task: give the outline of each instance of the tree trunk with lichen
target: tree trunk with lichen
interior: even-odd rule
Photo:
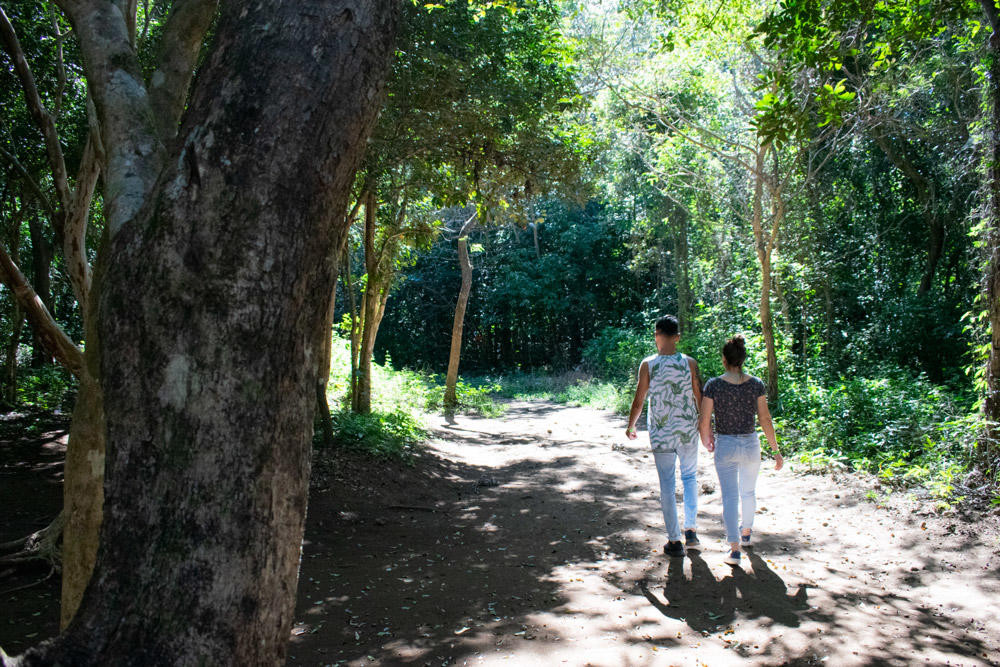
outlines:
[[[454,314],[449,359],[443,403],[446,408],[453,409],[457,404],[457,390],[458,370],[460,361],[464,320],[472,284],[472,268],[468,248],[468,235],[477,218],[474,214],[464,224],[460,231],[457,243],[459,260],[461,272],[461,284]]]
[[[990,328],[991,346],[986,369],[984,407],[985,426],[977,443],[976,463],[983,476],[996,482],[1000,472],[1000,19],[995,5],[989,0],[982,0],[983,7],[992,28],[987,55],[988,63],[987,99],[987,124],[989,135],[986,152],[986,168],[984,188],[986,208],[985,245],[988,261],[985,279],[986,304]]]
[[[396,8],[391,0],[289,3],[267,0],[256,4],[224,3],[213,40],[173,148],[160,156],[131,113],[149,101],[120,85],[124,79],[141,80],[119,13],[98,2],[70,6],[89,74],[97,78],[95,98],[105,131],[108,228],[112,236],[99,292],[99,330],[107,444],[104,516],[96,566],[73,622],[59,637],[14,659],[20,665],[191,664],[283,665],[291,624],[306,506],[319,339],[336,268],[331,259],[345,232],[342,212],[375,115],[392,47]]]

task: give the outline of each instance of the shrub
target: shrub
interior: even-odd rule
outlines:
[[[333,414],[334,428],[334,442],[337,446],[356,451],[364,452],[376,458],[395,459],[411,463],[413,454],[422,441],[426,439],[427,433],[420,421],[405,410],[397,410],[389,412],[373,412],[366,414],[358,414],[347,410]]]
[[[874,473],[886,483],[925,483],[934,494],[945,497],[954,491],[953,480],[970,463],[968,443],[974,441],[979,417],[968,413],[968,407],[945,389],[929,382],[922,376],[913,377],[902,371],[886,371],[881,377],[845,377],[824,388],[812,378],[786,383],[782,392],[780,411],[774,413],[780,439],[791,451],[798,451],[804,461],[835,461]]]
[[[629,384],[633,383],[640,363],[643,359],[656,351],[651,333],[630,329],[607,327],[585,345],[582,356],[585,368],[596,376],[616,383]]]

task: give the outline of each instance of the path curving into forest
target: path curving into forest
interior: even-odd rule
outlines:
[[[867,500],[865,484],[856,477],[807,474],[790,466],[778,473],[765,464],[758,486],[757,547],[740,570],[725,565],[720,496],[709,454],[699,457],[701,553],[681,560],[665,559],[655,468],[643,438],[631,443],[622,438],[623,419],[607,413],[543,402],[514,402],[501,418],[430,417],[434,442],[413,468],[393,466],[374,476],[361,463],[317,461],[289,665],[508,665],[949,664],[1000,665],[1000,530],[996,514],[971,522],[955,515],[938,515],[913,500],[880,507]]]

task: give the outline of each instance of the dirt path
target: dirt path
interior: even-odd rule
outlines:
[[[823,664],[827,665],[1000,664],[1000,529],[997,514],[971,524],[957,516],[937,516],[906,500],[882,509],[865,499],[866,489],[852,476],[833,477],[764,468],[758,486],[757,548],[741,570],[725,565],[720,500],[709,454],[700,457],[701,507],[702,553],[668,561],[662,554],[663,534],[655,470],[644,439],[624,441],[621,418],[589,410],[537,402],[512,404],[501,419],[431,417],[434,442],[413,467],[381,466],[351,456],[319,456],[316,460],[289,665],[650,665]],[[63,429],[13,441],[0,433],[5,462],[0,466],[1,538],[8,540],[45,525],[60,508]],[[0,646],[14,654],[57,632],[58,576],[37,585],[0,596]],[[1,579],[4,591],[45,577],[43,570]]]
[[[957,518],[921,513],[916,503],[881,509],[867,500],[859,482],[766,467],[758,484],[757,546],[741,570],[725,565],[720,499],[709,455],[701,454],[699,480],[710,492],[701,495],[700,526],[702,551],[682,560],[665,558],[655,470],[643,438],[630,444],[621,437],[622,419],[590,410],[540,403],[513,403],[501,419],[458,417],[452,425],[437,418],[432,449],[416,469],[398,469],[368,486],[360,485],[361,468],[331,477],[313,493],[290,665],[489,665],[968,664],[1000,664],[1000,532],[996,515],[971,526]]]

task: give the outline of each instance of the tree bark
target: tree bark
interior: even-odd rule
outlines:
[[[332,330],[334,315],[337,277],[335,274],[333,286],[329,298],[329,302],[324,319],[324,325],[321,330],[321,338],[319,342],[320,356],[317,366],[316,403],[318,428],[322,443],[328,447],[332,445],[334,436],[332,419],[327,398],[327,387],[330,375],[332,354]]]
[[[767,155],[772,148],[770,144],[763,144],[757,150],[755,170],[753,174],[754,182],[754,191],[752,205],[752,223],[755,239],[755,245],[761,270],[761,295],[759,305],[762,333],[764,339],[767,368],[767,390],[768,400],[772,403],[777,400],[778,390],[776,349],[770,300],[771,288],[771,259],[774,240],[780,220],[777,214],[778,210],[783,211],[783,207],[774,211],[770,236],[766,235],[763,226],[763,206],[764,188],[769,176],[765,172],[765,163]],[[781,193],[777,187],[771,187],[771,195],[775,204],[780,205]]]
[[[1000,471],[1000,19],[991,0],[980,0],[992,28],[988,49],[987,118],[989,137],[986,159],[985,185],[986,215],[985,243],[988,256],[987,274],[985,278],[986,303],[990,327],[991,344],[986,371],[986,388],[984,400],[984,415],[986,423],[977,444],[976,459],[977,466],[985,478],[995,480]]]
[[[65,629],[77,611],[96,562],[103,512],[104,492],[103,488],[106,453],[104,414],[101,388],[89,372],[79,382],[70,426],[69,439],[64,466],[63,503],[63,532],[60,628]],[[93,364],[97,356],[91,347],[84,353]]]
[[[366,274],[365,290],[361,302],[360,336],[358,350],[356,394],[352,402],[353,411],[364,415],[371,411],[371,364],[377,327],[375,320],[377,316],[379,300],[379,285],[380,275],[378,258],[375,247],[376,209],[377,204],[374,189],[368,191],[365,208],[364,234],[363,239]]]
[[[12,408],[17,404],[17,381],[18,363],[17,356],[24,320],[24,312],[15,298],[11,298],[11,336],[7,344],[5,352],[3,386],[3,401]],[[19,254],[21,235],[20,228],[24,210],[22,206],[14,206],[11,218],[11,231],[8,244],[11,260],[16,265],[19,261]]]
[[[29,230],[32,243],[32,285],[36,295],[49,312],[53,312],[52,302],[50,273],[52,260],[52,247],[42,230],[41,223],[37,215],[31,214],[28,219]],[[31,365],[36,368],[51,362],[52,358],[46,349],[37,330],[33,330],[33,345]]]
[[[82,353],[58,325],[17,266],[3,247],[0,247],[0,279],[11,291],[14,298],[23,311],[26,318],[34,331],[38,333],[47,352],[53,356],[78,379],[86,372]]]
[[[681,205],[674,203],[672,207],[674,223],[674,268],[678,299],[678,318],[681,331],[686,335],[692,335],[691,298],[688,255],[688,211]]]
[[[458,254],[461,271],[461,285],[455,309],[445,390],[443,403],[446,409],[453,409],[457,404],[456,390],[462,343],[462,338],[464,319],[472,284],[472,267],[468,250],[468,235],[475,223],[477,215],[474,213],[463,225],[459,233],[458,243]]]
[[[106,186],[126,188],[108,198],[111,244],[100,293],[101,386],[105,401],[107,447],[105,515],[95,570],[76,616],[62,635],[15,660],[25,665],[180,664],[283,665],[291,624],[306,505],[318,338],[333,281],[331,258],[344,225],[330,216],[345,209],[352,179],[374,120],[392,47],[396,8],[391,0],[289,3],[265,0],[251,5],[227,1],[217,24],[213,51],[202,68],[171,158],[163,162],[151,189],[145,177],[151,153],[135,154],[132,175],[115,172],[131,149],[132,132],[104,131],[108,160]],[[88,75],[107,64],[122,69],[118,48],[104,53],[88,33],[102,20],[121,21],[121,14],[81,4],[73,25],[79,30]],[[141,106],[135,99],[111,109],[113,99],[128,92],[116,83],[96,95],[103,128],[124,129],[115,117]],[[99,37],[129,33],[125,26],[110,26]]]

